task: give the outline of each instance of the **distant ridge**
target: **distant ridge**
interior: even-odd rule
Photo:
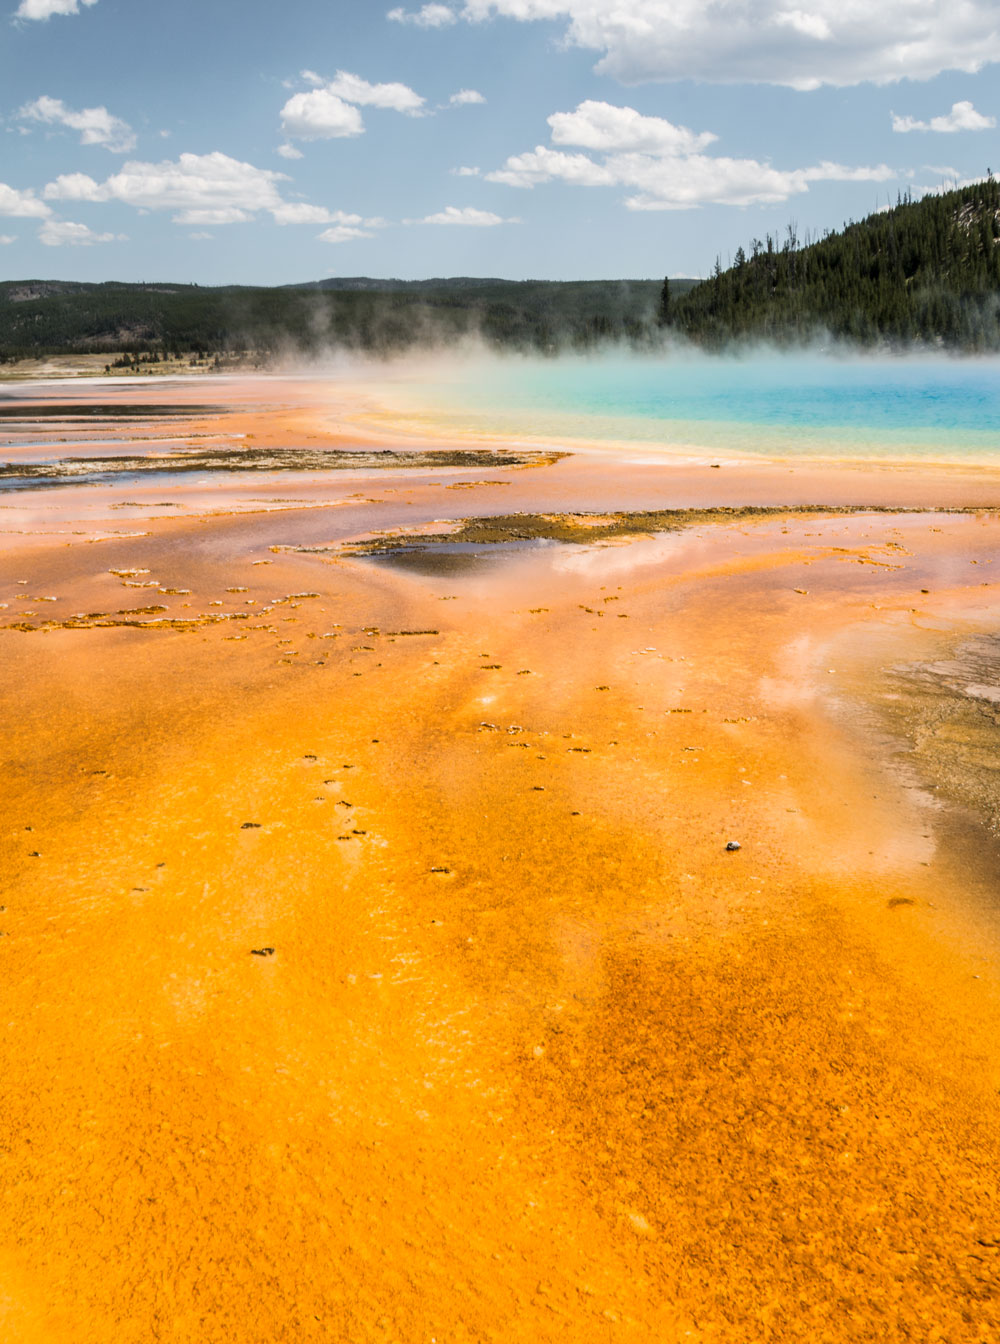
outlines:
[[[444,345],[475,337],[494,347],[552,352],[564,349],[587,349],[606,341],[646,342],[659,339],[656,316],[661,280],[548,281],[463,277],[409,281],[348,276],[274,287],[109,282],[97,283],[34,279],[0,282],[0,360],[8,361],[44,354],[114,352],[118,354],[224,356],[311,356],[334,348],[390,355],[419,345]],[[678,292],[690,287],[695,281],[676,281]]]
[[[472,290],[484,287],[510,285],[524,283],[496,278],[470,277],[447,277],[408,281],[396,278],[350,277],[333,277],[321,280],[311,281],[282,287],[326,291],[371,291],[380,292],[437,289],[463,289]]]
[[[405,280],[394,278],[351,277],[332,277],[326,279],[281,287],[308,290],[394,292],[448,290],[474,290],[492,288],[508,288],[567,285],[572,284],[603,285],[645,285],[662,282],[645,279],[618,279],[591,281],[552,281],[533,279],[517,281],[507,279],[484,277],[444,277],[415,280]],[[679,285],[698,282],[678,280]]]

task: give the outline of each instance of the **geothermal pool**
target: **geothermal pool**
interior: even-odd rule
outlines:
[[[904,458],[979,461],[995,457],[1000,443],[1000,360],[928,356],[908,358],[827,354],[766,354],[716,357],[679,353],[651,358],[622,356],[564,357],[546,360],[519,358],[429,364],[412,382],[404,374],[391,399],[394,410],[419,409],[430,423],[471,433],[613,441],[753,456],[821,456],[841,459]]]

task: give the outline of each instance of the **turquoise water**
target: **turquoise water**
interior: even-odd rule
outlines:
[[[1000,462],[1000,359],[909,358],[905,359],[775,355],[766,357],[564,358],[548,361],[500,360],[447,380],[445,388],[428,385],[418,394],[428,407],[435,402],[433,418],[456,428],[534,438],[610,439],[687,450],[692,448],[740,454],[915,458]]]

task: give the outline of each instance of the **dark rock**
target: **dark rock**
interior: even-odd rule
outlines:
[[[727,852],[733,852],[741,850],[741,843],[734,841],[729,841],[726,846]]]
[[[250,954],[262,957],[269,957],[274,955],[275,951],[275,947],[265,947],[258,949],[252,949]]]

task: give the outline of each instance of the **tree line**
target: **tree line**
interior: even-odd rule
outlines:
[[[1000,186],[989,172],[985,181],[917,201],[900,194],[895,205],[803,246],[792,224],[782,240],[769,235],[737,250],[732,265],[724,269],[718,259],[711,277],[682,296],[672,296],[668,282],[660,294],[659,325],[711,349],[749,339],[785,344],[808,340],[820,333],[861,345],[939,345],[971,352],[1000,349]]]
[[[308,357],[332,348],[390,355],[417,346],[456,343],[473,336],[496,348],[547,352],[591,348],[609,341],[642,342],[655,333],[659,283],[651,280],[568,282],[472,280],[410,285],[403,282],[341,282],[278,288],[109,283],[100,285],[33,281],[0,283],[0,360],[61,353],[104,353],[201,358],[245,352]]]

